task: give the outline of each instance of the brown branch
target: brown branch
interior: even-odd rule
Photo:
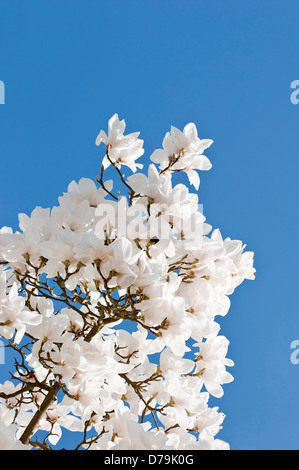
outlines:
[[[41,419],[45,414],[48,408],[55,402],[56,396],[59,391],[61,387],[60,383],[56,382],[44,400],[39,409],[35,414],[30,422],[26,428],[20,439],[23,444],[28,445],[30,441],[30,439],[34,433]]]
[[[60,383],[56,382],[53,387],[45,398],[39,409],[35,414],[30,422],[26,428],[20,439],[23,444],[30,444],[30,440],[33,434],[36,432],[39,422],[45,414],[47,410],[54,402],[58,393],[62,387]],[[86,337],[85,340],[86,342],[90,342],[92,339],[104,325],[104,322],[99,325],[95,325]]]

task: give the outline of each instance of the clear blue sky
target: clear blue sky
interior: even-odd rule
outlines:
[[[7,225],[17,228],[17,213],[30,213],[35,206],[51,207],[71,180],[84,176],[92,178],[99,173],[100,153],[94,142],[98,131],[106,127],[108,118],[115,113],[126,119],[128,132],[140,130],[146,147],[145,165],[152,150],[160,146],[163,136],[172,124],[180,128],[190,121],[196,122],[200,137],[215,140],[208,154],[213,164],[212,170],[202,175],[199,196],[209,222],[226,236],[242,240],[255,252],[256,280],[245,282],[232,297],[232,306],[228,316],[221,321],[222,331],[230,340],[229,356],[237,363],[233,370],[235,381],[225,386],[225,397],[215,402],[227,416],[223,430],[218,436],[229,442],[232,449],[299,449],[299,367],[290,362],[291,342],[299,338],[298,271],[298,241],[299,105],[290,104],[291,82],[298,79],[299,0],[218,0],[110,1],[90,0],[14,1],[0,0],[0,78],[6,85],[6,104],[0,106],[0,151],[1,173],[0,198],[0,226]]]

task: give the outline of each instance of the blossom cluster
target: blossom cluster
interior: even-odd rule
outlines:
[[[0,449],[46,449],[57,446],[65,429],[77,432],[74,449],[183,449],[193,450],[228,449],[229,445],[216,437],[223,424],[224,416],[217,407],[209,407],[209,396],[221,398],[224,385],[234,379],[227,369],[234,364],[227,356],[229,342],[220,332],[217,316],[225,316],[230,308],[230,296],[245,279],[254,279],[253,253],[246,250],[241,241],[222,238],[220,231],[208,225],[198,203],[198,196],[181,183],[174,185],[174,173],[185,172],[191,184],[198,190],[199,182],[198,170],[209,170],[212,164],[203,153],[211,144],[211,140],[199,139],[195,125],[189,123],[182,132],[173,127],[163,140],[163,148],[153,152],[147,174],[139,173],[142,165],[136,162],[143,154],[143,141],[139,139],[139,133],[124,135],[125,123],[115,115],[109,120],[108,133],[101,131],[95,143],[105,145],[100,177],[93,181],[84,177],[77,183],[73,181],[52,209],[35,208],[30,215],[20,214],[18,232],[4,226],[0,231],[0,335],[14,355],[14,367],[9,379],[0,386],[0,424],[1,430]],[[125,195],[115,194],[113,180],[104,181],[105,169],[111,165],[125,190]],[[122,165],[131,169],[133,174],[126,177],[122,172]]]

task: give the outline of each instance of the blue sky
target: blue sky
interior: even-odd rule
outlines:
[[[104,1],[94,0],[10,1],[0,0],[0,78],[6,85],[6,104],[0,106],[0,150],[1,172],[0,199],[0,226],[7,225],[17,229],[17,213],[29,213],[37,206],[52,207],[70,182],[83,176],[93,178],[99,173],[101,153],[94,143],[100,129],[106,129],[108,119],[115,113],[126,120],[128,132],[140,130],[147,151],[141,161],[146,165],[151,152],[160,145],[171,124],[181,129],[188,122],[196,122],[200,138],[212,138],[214,143],[207,153],[213,164],[212,171],[202,174],[199,196],[209,223],[226,237],[242,240],[255,254],[256,280],[246,282],[236,290],[228,316],[221,321],[222,331],[230,341],[229,355],[235,362],[233,383],[225,386],[224,398],[214,401],[227,416],[219,437],[229,442],[232,449],[299,449],[298,423],[299,417],[299,367],[290,362],[291,342],[299,338],[298,275],[298,190],[299,106],[291,103],[291,81],[299,79],[298,60],[299,1],[257,0],[198,0]]]

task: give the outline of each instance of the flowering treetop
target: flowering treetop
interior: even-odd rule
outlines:
[[[211,231],[198,203],[198,196],[181,183],[173,185],[173,172],[186,172],[190,183],[197,189],[200,182],[197,170],[210,170],[211,164],[203,152],[212,144],[211,140],[199,138],[194,124],[189,124],[181,131],[173,127],[163,140],[162,148],[153,152],[147,173],[140,173],[141,164],[135,162],[145,153],[138,133],[125,135],[125,122],[114,115],[108,122],[108,135],[102,130],[96,140],[97,145],[105,144],[105,151],[97,183],[83,177],[78,183],[71,182],[67,191],[58,199],[59,205],[50,209],[35,208],[30,216],[19,214],[19,232],[4,226],[0,231],[0,335],[5,341],[5,347],[15,354],[9,380],[0,385],[0,449],[48,449],[59,444],[64,429],[78,432],[72,449],[228,449],[228,445],[216,437],[225,416],[215,407],[209,407],[209,396],[222,397],[222,386],[233,379],[227,368],[234,364],[226,356],[229,342],[220,332],[216,317],[227,315],[230,305],[229,296],[244,279],[254,279],[253,253],[245,251],[241,241],[222,238],[220,230]],[[125,193],[115,193],[112,181],[105,181],[105,169],[112,165]],[[127,178],[122,172],[123,165],[134,173]]]

